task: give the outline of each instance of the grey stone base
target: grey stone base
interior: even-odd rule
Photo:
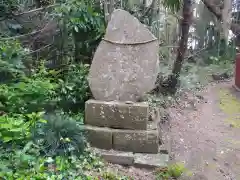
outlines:
[[[98,127],[90,126],[85,126],[85,129],[87,133],[86,135],[87,135],[88,140],[93,147],[95,147],[103,149],[111,149],[130,152],[139,153],[154,153],[152,154],[158,153],[159,149],[159,142],[158,137],[157,130],[130,130],[114,129]]]
[[[136,130],[134,129],[142,130],[146,130],[147,128],[147,124],[149,111],[149,107],[147,103],[145,102],[138,103],[124,102],[114,101],[110,101],[88,100],[85,104],[85,124],[88,125],[96,126],[101,127],[105,127],[121,129],[127,129]]]
[[[159,168],[167,167],[169,160],[169,156],[165,154],[152,154],[138,153],[126,152],[110,150],[109,151],[100,149],[94,148],[94,151],[98,154],[106,161],[113,164],[118,164],[128,166],[134,166],[140,168],[144,168],[148,169]]]

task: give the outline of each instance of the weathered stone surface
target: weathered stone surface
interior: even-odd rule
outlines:
[[[87,100],[89,101],[85,102],[85,116],[84,123],[89,125],[103,127],[109,127],[109,123],[112,115],[113,115],[111,108],[108,108],[108,102],[93,100]]]
[[[108,26],[104,40],[100,44],[95,53],[90,70],[89,77],[89,83],[93,96],[98,100],[104,100],[108,101],[112,100],[129,101],[138,101],[147,92],[153,88],[157,76],[159,64],[158,61],[158,44],[151,32],[144,27],[138,20],[127,12],[122,10],[116,10],[113,14]]]
[[[113,131],[113,149],[121,151],[128,151],[136,153],[157,153],[158,151],[158,142],[157,131],[151,130],[152,131],[136,130],[121,130],[117,129]]]
[[[105,39],[121,44],[136,44],[156,40],[156,38],[144,25],[140,23],[138,19],[131,15],[126,11],[120,9],[116,9],[112,14],[111,19],[108,24],[108,26],[106,30],[106,34],[104,38]]]
[[[127,104],[123,102],[111,101],[110,102],[94,100],[90,100],[86,102],[85,107],[85,124],[94,125],[92,126],[109,127],[123,129],[139,129],[146,130],[147,126],[148,114],[148,104],[146,103],[137,103]]]
[[[139,168],[154,168],[158,167],[162,168],[167,167],[169,160],[169,156],[165,154],[149,154],[137,153],[135,154],[134,155],[134,166],[138,167]]]
[[[163,112],[161,109],[155,108],[149,113],[152,116],[151,121],[148,122],[148,129],[157,129],[158,131],[159,145],[160,143],[159,151],[162,153],[166,154],[170,154],[171,152],[172,141],[171,134],[171,129],[170,118],[165,110]]]
[[[170,123],[170,119],[168,116],[167,118],[163,116],[164,117],[161,117],[159,122],[158,123],[158,127],[159,127],[158,129],[159,137],[161,141],[161,145],[160,145],[159,149],[161,153],[170,154],[171,154],[172,148],[171,150],[172,144],[171,127]]]
[[[134,156],[132,152],[125,152],[110,150],[109,151],[105,150],[101,150],[100,153],[99,153],[102,158],[106,161],[113,164],[127,165],[129,166],[133,165],[134,161]]]
[[[85,127],[87,138],[90,144],[94,147],[105,149],[112,149],[112,130],[108,128],[102,128],[90,126],[85,126]]]

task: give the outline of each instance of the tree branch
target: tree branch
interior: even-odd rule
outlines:
[[[23,12],[16,14],[14,14],[14,16],[18,16],[26,14],[33,13],[35,12],[44,10],[58,6],[60,5],[58,4],[52,4],[54,5],[45,6],[47,7],[42,7],[28,11]]]
[[[218,20],[222,21],[222,14],[220,8],[216,8],[216,5],[211,3],[210,0],[202,0],[202,1],[206,7],[207,7],[210,12],[211,12],[216,16]]]
[[[222,13],[219,7],[218,7],[214,4],[212,4],[210,0],[202,0],[202,1],[206,7],[207,7],[209,11],[213,13],[219,21],[222,21]],[[234,23],[232,22],[230,26],[230,29],[233,33],[234,34],[237,36],[239,36],[240,34],[240,25],[236,23]]]

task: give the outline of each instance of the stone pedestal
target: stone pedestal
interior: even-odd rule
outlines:
[[[158,153],[159,144],[158,133],[156,129],[148,126],[148,122],[149,108],[147,102],[137,103],[127,103],[115,101],[110,101],[110,102],[94,100],[88,100],[85,105],[85,118],[86,130],[88,133],[88,139],[92,146],[99,148],[106,149],[113,149],[123,151],[128,151],[136,153]]]
[[[95,52],[89,73],[88,81],[93,97],[98,100],[90,100],[86,102],[85,111],[85,124],[88,140],[93,147],[108,150],[120,151],[119,155],[116,159],[111,153],[103,155],[103,158],[110,162],[116,163],[118,159],[121,159],[120,164],[132,164],[140,166],[148,163],[151,167],[158,166],[154,160],[158,160],[162,158],[159,154],[161,141],[159,135],[162,134],[158,132],[159,128],[149,125],[148,117],[150,116],[148,103],[144,102],[138,103],[144,96],[147,93],[153,89],[159,72],[159,50],[157,38],[136,18],[126,11],[119,9],[112,13],[110,22],[108,24],[105,35]],[[140,156],[146,157],[143,160],[139,159]],[[128,158],[127,154],[134,154]],[[125,101],[134,101],[132,103]],[[141,154],[135,155],[137,153]]]
[[[163,157],[159,154],[162,150],[161,137],[159,137],[160,133],[158,132],[157,123],[148,121],[149,115],[149,108],[148,103],[144,102],[140,103],[136,103],[112,101],[108,102],[104,101],[92,100],[88,100],[85,105],[85,128],[87,137],[90,144],[94,147],[101,149],[112,151],[123,152],[118,154],[121,156],[125,153],[133,153],[133,155],[139,153],[152,157],[155,153],[156,157]],[[103,158],[110,162],[115,162],[115,155],[113,161],[108,158],[113,156],[107,156],[103,154]]]

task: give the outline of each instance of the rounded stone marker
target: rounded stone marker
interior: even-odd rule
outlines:
[[[131,101],[136,102],[146,93],[153,89],[157,77],[159,64],[158,49],[158,41],[150,31],[134,17],[127,12],[119,9],[113,12],[111,19],[108,25],[104,39],[102,40],[95,53],[90,70],[89,77],[89,84],[93,95],[96,100],[101,100],[110,101],[114,100],[125,101]]]

